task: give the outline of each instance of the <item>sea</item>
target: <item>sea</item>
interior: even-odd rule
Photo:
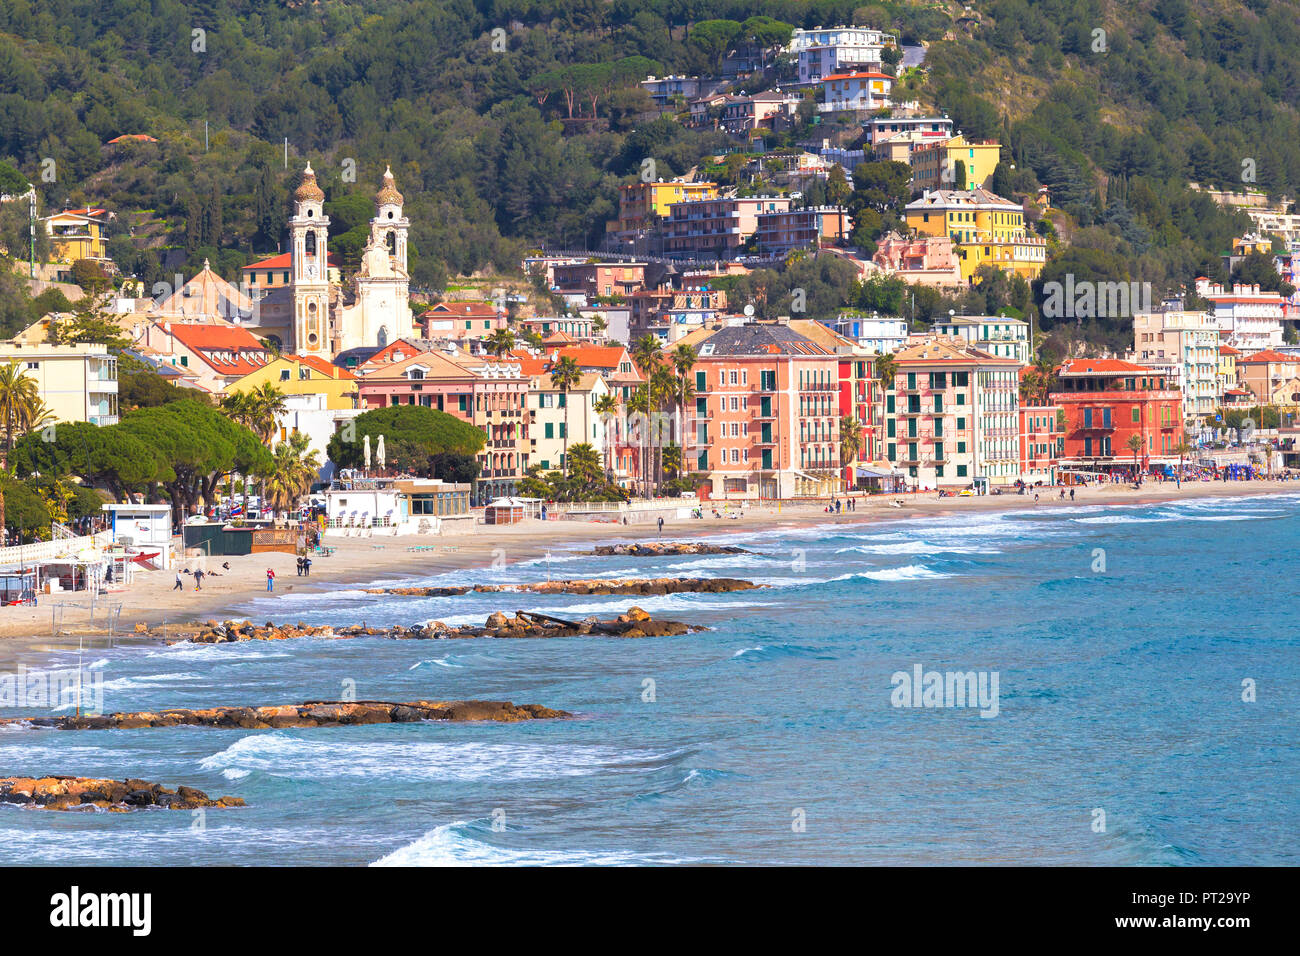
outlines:
[[[242,797],[248,807],[204,811],[38,812],[0,805],[0,865],[508,865],[961,864],[1238,865],[1300,863],[1299,632],[1296,616],[1300,496],[1278,494],[1137,506],[1052,505],[1028,510],[752,529],[743,524],[700,540],[749,548],[753,554],[645,558],[583,556],[580,544],[543,559],[373,582],[439,584],[664,575],[743,577],[768,586],[758,591],[645,597],[634,603],[656,616],[702,624],[709,629],[681,637],[427,640],[365,639],[96,647],[83,662],[101,672],[105,711],[339,699],[482,699],[537,703],[574,712],[574,719],[515,723],[413,724],[261,731],[185,728],[73,732],[15,727],[0,730],[0,773],[132,777]],[[564,617],[615,616],[634,602],[615,597],[474,594],[442,599],[364,594],[360,588],[253,600],[239,610],[251,619],[319,623],[479,622],[494,610],[538,610]],[[76,667],[73,650],[47,659],[48,668]]]

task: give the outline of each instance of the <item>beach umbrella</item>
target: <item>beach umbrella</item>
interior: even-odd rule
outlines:
[[[364,464],[367,471],[371,468],[371,452],[370,439],[368,433],[364,437]]]
[[[378,467],[382,470],[385,466],[386,457],[385,442],[384,436],[382,434],[378,437],[377,450],[377,459]]]

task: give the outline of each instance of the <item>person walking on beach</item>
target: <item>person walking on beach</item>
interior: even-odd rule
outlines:
[[[305,576],[309,576],[312,563],[311,558],[303,557],[303,572]]]
[[[195,586],[195,590],[201,590],[202,579],[204,575],[203,569],[196,569],[194,573]]]
[[[1071,501],[1075,501],[1075,489],[1071,486],[1069,496]]]
[[[296,563],[297,575],[302,576],[304,572],[304,559],[302,556],[298,556]]]
[[[267,592],[273,592],[274,586],[275,573],[273,569],[267,568],[266,572],[267,578]]]
[[[176,572],[174,586],[172,590],[183,590],[182,572],[178,569]]]
[[[658,519],[658,535],[662,537],[662,531],[664,523],[664,519],[661,515]]]

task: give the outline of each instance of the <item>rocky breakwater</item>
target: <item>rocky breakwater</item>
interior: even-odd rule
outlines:
[[[587,553],[597,556],[622,556],[653,557],[693,555],[751,554],[755,552],[739,547],[714,545],[698,542],[660,542],[656,541],[600,546]]]
[[[768,586],[737,578],[709,578],[663,577],[643,579],[576,579],[514,584],[489,584],[442,587],[400,587],[367,589],[366,593],[404,596],[443,597],[459,596],[469,593],[521,593],[599,595],[660,595],[678,593],[724,593],[762,588]]]
[[[63,810],[96,808],[119,812],[135,809],[155,808],[189,810],[212,807],[221,808],[244,806],[244,799],[228,796],[212,799],[202,791],[183,785],[171,791],[158,784],[136,779],[117,780],[63,776],[0,778],[0,803],[17,805],[36,809]]]
[[[0,718],[0,725],[6,724],[65,730],[124,729],[190,726],[232,729],[302,728],[427,721],[487,721],[508,722],[571,717],[570,713],[533,704],[518,705],[500,701],[420,701],[404,703],[373,701],[320,701],[286,705],[254,707],[235,706],[194,709],[174,709],[90,716]]]
[[[193,629],[171,630],[169,639],[172,644],[182,641],[205,644],[229,643],[256,640],[280,640],[304,637],[339,639],[374,637],[409,640],[460,639],[486,637],[511,638],[545,638],[587,635],[629,637],[673,636],[706,630],[703,626],[654,619],[641,608],[634,607],[609,621],[593,617],[572,621],[536,612],[516,611],[512,615],[500,612],[489,615],[483,625],[452,626],[438,621],[411,625],[369,626],[365,624],[340,626],[295,624],[278,625],[268,622],[259,626],[246,621],[208,622]]]

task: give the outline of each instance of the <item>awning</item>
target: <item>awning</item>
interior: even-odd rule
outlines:
[[[894,473],[890,470],[883,470],[876,467],[861,465],[855,466],[855,476],[861,478],[884,478],[893,477]]]

